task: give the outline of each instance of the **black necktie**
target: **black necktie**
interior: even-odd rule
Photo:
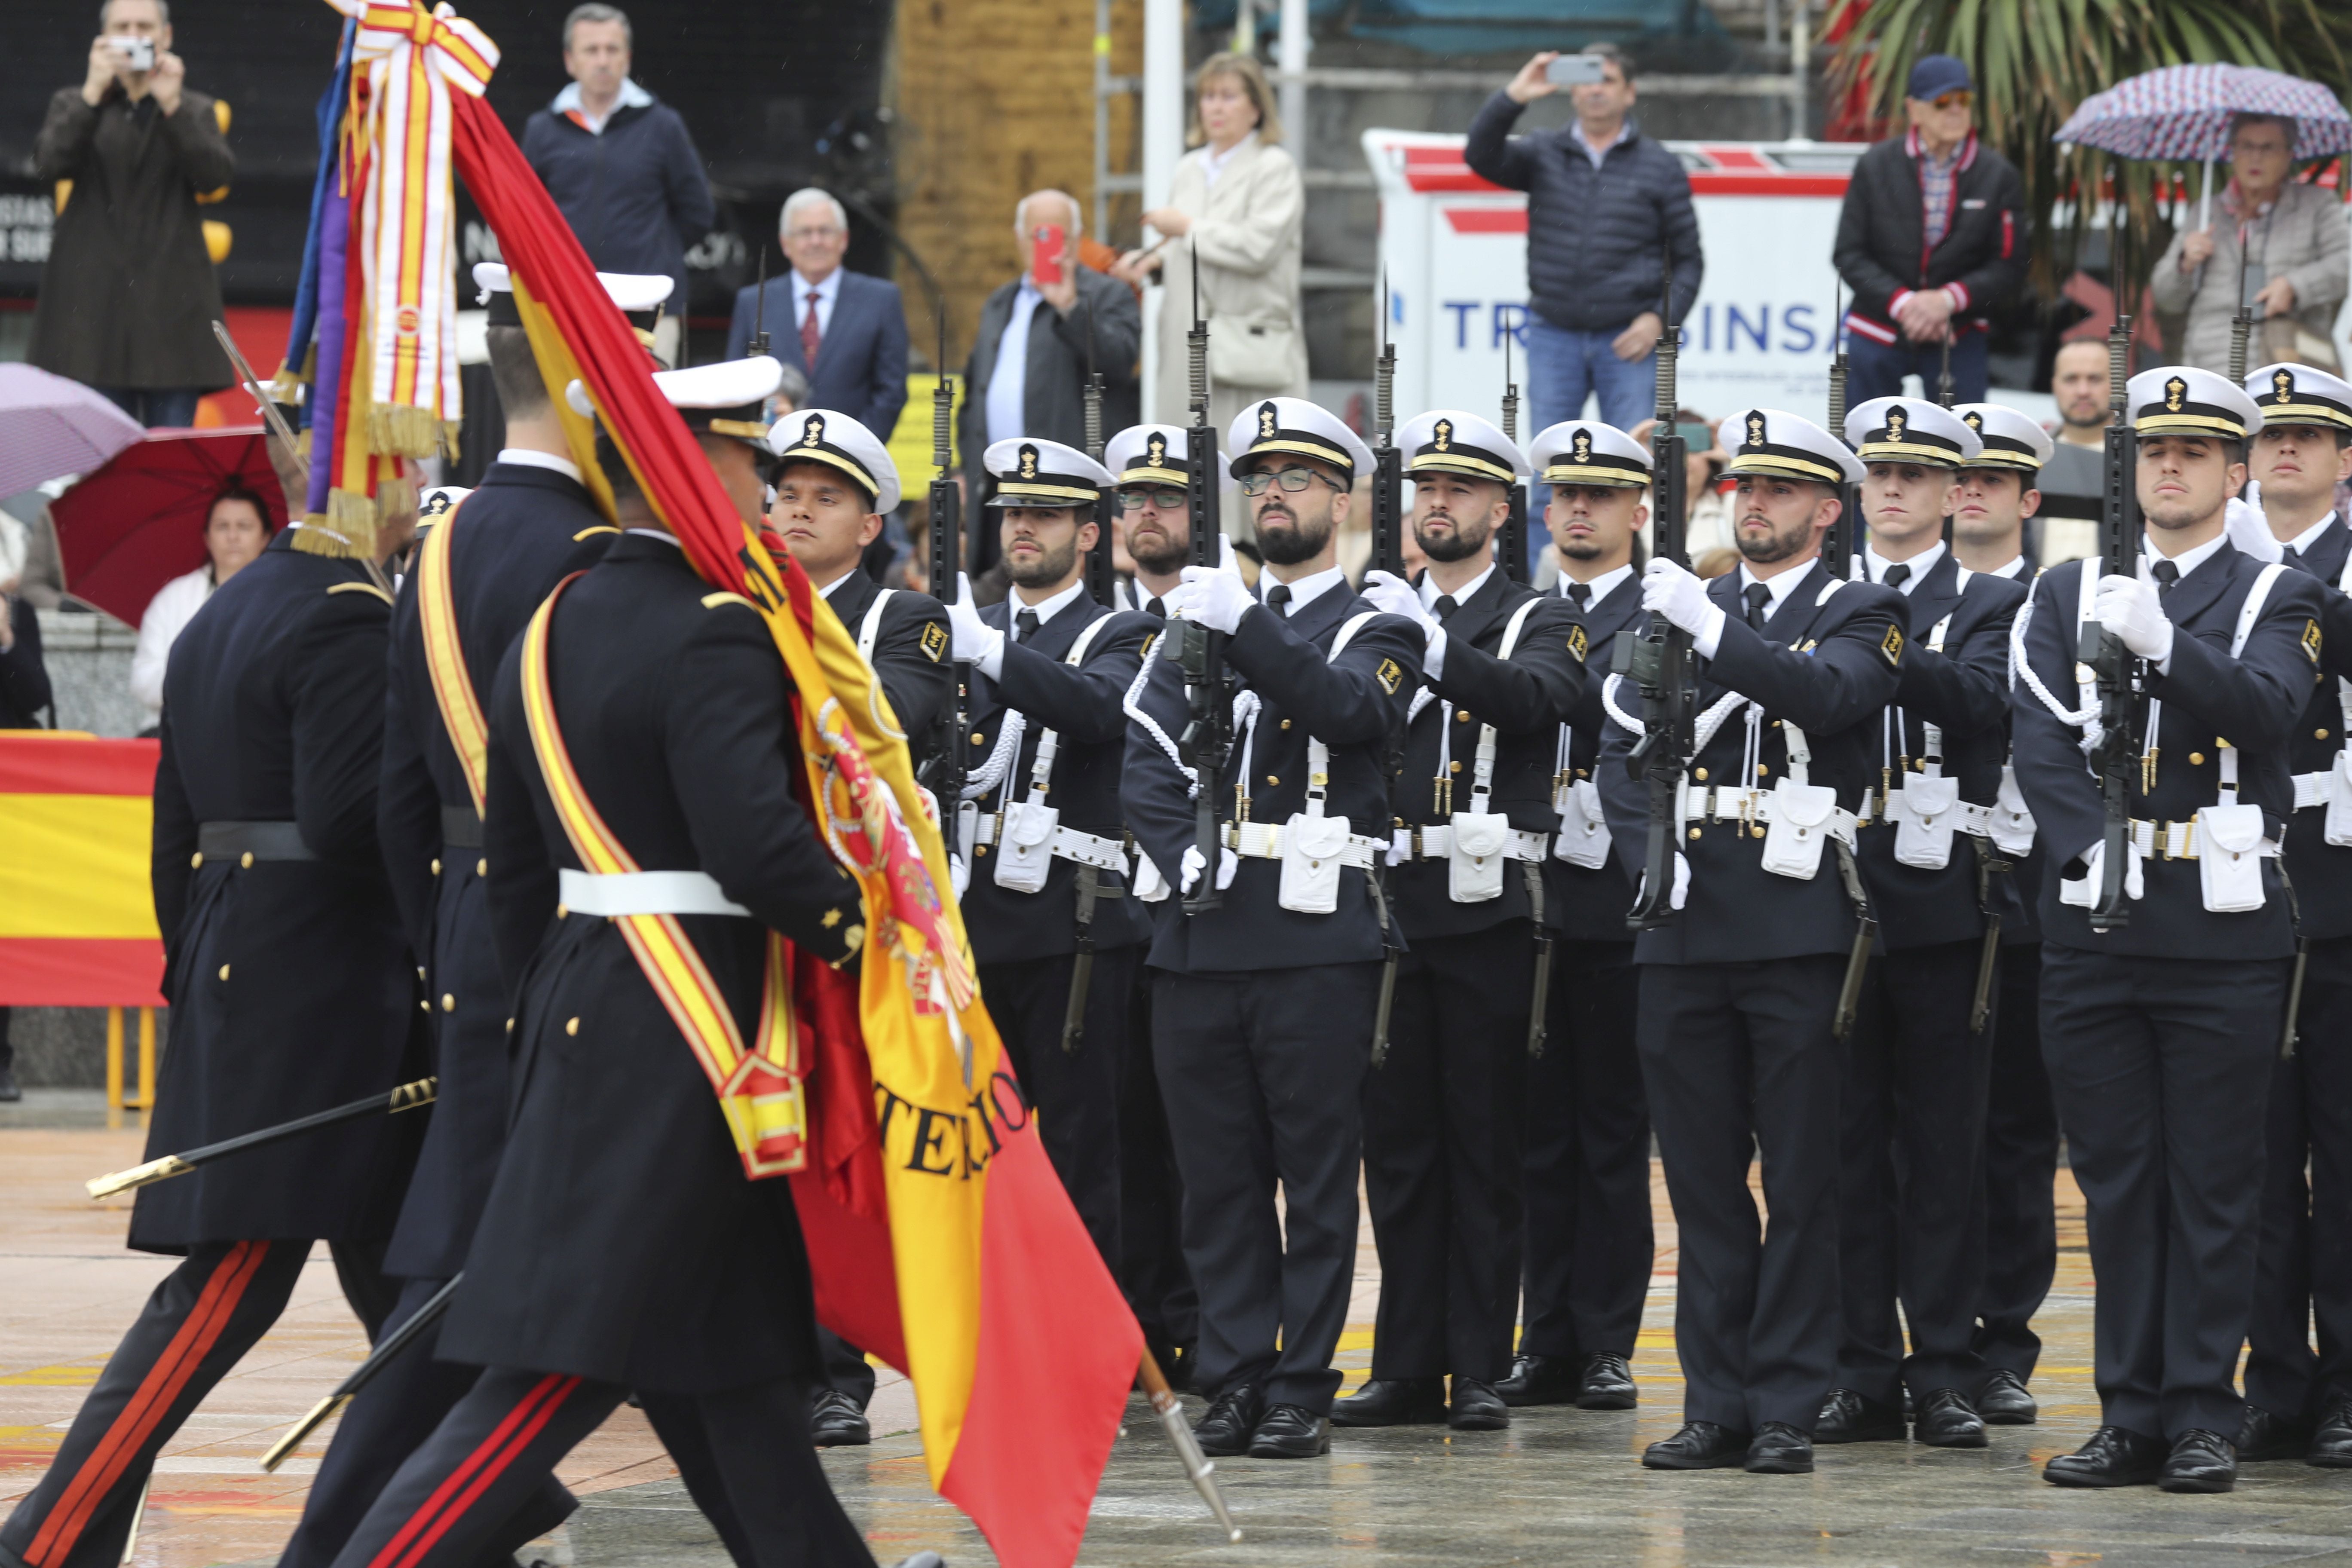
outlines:
[[[1589,605],[1591,591],[1590,585],[1584,583],[1571,582],[1566,585],[1565,595],[1579,612],[1584,611]]]
[[[1908,563],[1899,563],[1887,567],[1882,580],[1885,586],[1898,589],[1911,578],[1912,570]]]
[[[1458,607],[1457,602],[1451,595],[1442,595],[1433,602],[1433,612],[1438,621],[1442,624],[1447,621]]]
[[[1266,606],[1286,618],[1288,606],[1292,597],[1291,588],[1286,584],[1276,584],[1267,590],[1265,600]]]
[[[2151,564],[2151,573],[2158,585],[2160,596],[2169,592],[2175,585],[2179,576],[2179,569],[2177,563],[2169,559],[2158,559]]]
[[[1166,615],[1163,597],[1154,595],[1149,600],[1144,611],[1152,617],[1165,620]]]
[[[1036,611],[1032,608],[1023,608],[1015,616],[1016,641],[1026,643],[1033,639],[1040,623]]]
[[[1767,584],[1756,583],[1748,585],[1743,592],[1747,606],[1747,619],[1751,627],[1762,632],[1766,623],[1766,611],[1771,597],[1771,591]]]

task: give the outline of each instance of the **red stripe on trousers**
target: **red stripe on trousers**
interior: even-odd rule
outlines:
[[[442,1482],[371,1563],[370,1568],[392,1568],[415,1562],[436,1542],[457,1515],[479,1495],[479,1489],[468,1486],[478,1470],[488,1470],[484,1488],[510,1464],[515,1452],[541,1431],[558,1405],[578,1386],[580,1379],[551,1374],[542,1377],[489,1434]],[[446,1520],[435,1519],[455,1500],[457,1506]],[[522,1427],[519,1441],[510,1441]]]
[[[212,1273],[185,1321],[74,1479],[25,1554],[31,1568],[45,1568],[69,1556],[99,1505],[142,1447],[224,1332],[252,1279],[268,1255],[270,1242],[237,1241]]]

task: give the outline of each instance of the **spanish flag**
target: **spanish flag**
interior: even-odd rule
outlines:
[[[163,946],[154,915],[150,870],[152,790],[160,747],[155,741],[100,739],[43,731],[0,731],[0,1005],[162,1006]]]
[[[817,1284],[818,1314],[829,1326],[904,1370],[915,1384],[932,1484],[975,1520],[1007,1568],[1064,1568],[1072,1562],[1140,1358],[1141,1333],[1054,1173],[978,990],[940,833],[923,807],[906,743],[853,640],[795,563],[735,513],[691,435],[652,384],[647,360],[543,187],[482,98],[452,94],[454,165],[499,241],[542,372],[556,393],[579,377],[647,498],[704,578],[760,607],[795,685],[804,802],[863,889],[866,933],[861,976],[852,981],[803,956],[794,959],[795,1004],[808,1028],[810,1159],[792,1180]],[[583,468],[594,472],[584,427],[572,431]]]

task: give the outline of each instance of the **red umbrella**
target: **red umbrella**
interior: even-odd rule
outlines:
[[[68,593],[135,626],[156,593],[169,581],[202,566],[208,560],[202,532],[213,502],[226,490],[243,489],[261,498],[273,531],[288,522],[286,503],[267,447],[268,434],[260,426],[152,432],[59,497],[51,506]]]

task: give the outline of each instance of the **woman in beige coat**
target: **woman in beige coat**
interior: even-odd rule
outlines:
[[[1307,395],[1308,369],[1299,299],[1305,189],[1297,163],[1278,144],[1282,132],[1268,84],[1255,58],[1222,53],[1204,63],[1196,78],[1192,150],[1177,164],[1166,205],[1143,214],[1142,223],[1164,237],[1157,251],[1131,252],[1118,270],[1132,281],[1155,269],[1164,284],[1158,329],[1157,418],[1172,423],[1189,423],[1188,335],[1192,323],[1192,268],[1197,253],[1202,311],[1210,324],[1211,426],[1223,432],[1247,404],[1268,395]]]

